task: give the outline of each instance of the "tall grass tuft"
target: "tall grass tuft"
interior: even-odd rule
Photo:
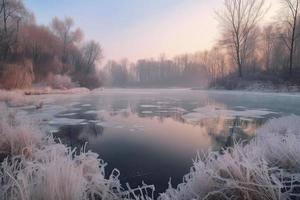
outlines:
[[[28,157],[32,156],[32,152],[34,147],[40,144],[42,140],[42,134],[38,128],[31,122],[25,119],[22,121],[17,120],[14,113],[10,111],[2,105],[0,108],[1,112],[0,121],[0,160],[4,158],[4,157],[20,155],[23,156]]]
[[[290,116],[271,120],[265,125],[257,131],[257,136],[247,144],[236,144],[231,148],[224,150],[220,153],[213,152],[201,158],[199,157],[195,160],[189,174],[185,176],[183,182],[174,189],[171,184],[165,193],[159,195],[159,200],[179,200],[202,199],[240,199],[253,200],[251,199],[264,200],[295,199],[300,198],[300,144],[300,117],[294,116]]]

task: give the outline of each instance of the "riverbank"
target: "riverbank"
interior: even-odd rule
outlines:
[[[270,93],[268,92],[283,93],[296,93],[300,92],[300,87],[299,85],[287,83],[275,84],[271,82],[250,81],[243,81],[239,82],[237,81],[234,83],[225,83],[219,84],[221,83],[211,85],[208,89],[217,90],[231,90],[244,91],[261,92],[265,92]]]

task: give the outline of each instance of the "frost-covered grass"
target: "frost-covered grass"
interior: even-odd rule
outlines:
[[[97,158],[99,156],[91,152],[83,152],[77,155],[70,149],[61,144],[56,144],[50,141],[50,144],[45,145],[41,148],[35,148],[33,154],[35,156],[31,159],[26,159],[23,157],[12,157],[11,160],[5,160],[2,164],[2,172],[1,176],[2,182],[2,188],[1,199],[20,199],[24,200],[39,199],[55,200],[59,199],[72,200],[76,199],[80,200],[85,199],[108,199],[106,200],[120,199],[123,195],[118,177],[120,173],[116,170],[107,178],[105,178],[104,167],[105,167],[105,163]]]
[[[237,144],[233,147],[218,153],[213,152],[207,155],[203,159],[198,158],[194,161],[194,165],[191,169],[190,173],[185,176],[183,183],[174,188],[170,185],[169,189],[158,198],[162,200],[218,199],[291,199],[300,198],[300,167],[300,117],[293,116],[277,119],[273,119],[257,131],[257,136],[247,144]]]
[[[15,114],[9,111],[5,106],[0,104],[0,113],[1,111],[0,120],[0,161],[2,157],[21,155],[26,157],[31,156],[34,147],[41,143],[42,135],[39,129],[29,121],[25,119],[21,121],[16,120]]]
[[[63,89],[53,89],[49,87],[44,87],[46,88],[33,89],[29,89],[24,92],[27,95],[39,95],[56,94],[85,94],[89,92],[90,92],[90,90],[86,88],[82,87],[76,87],[68,89],[67,88]]]
[[[138,199],[142,200],[151,199],[146,196],[147,191],[153,191],[152,186],[145,185],[139,188],[127,190],[122,189],[119,179],[119,170],[114,170],[108,177],[105,173],[105,168],[106,164],[99,158],[97,154],[82,149],[80,153],[76,154],[74,149],[69,148],[62,144],[53,142],[55,141],[51,136],[43,137],[34,124],[27,121],[19,121],[7,109],[1,114],[0,129],[0,147],[1,153],[6,157],[1,164],[0,171],[0,200],[30,200],[34,199],[57,200],[72,200],[97,199],[106,200],[129,199]],[[2,107],[1,111],[5,110]]]
[[[2,108],[0,124],[0,150],[7,156],[0,166],[0,199],[19,199],[23,200],[38,199],[54,200],[59,199],[69,200],[78,199],[100,199],[104,200],[127,199],[149,200],[154,199],[152,186],[143,185],[135,190],[128,185],[126,189],[122,188],[119,179],[120,171],[114,170],[111,175],[105,174],[105,163],[94,153],[82,149],[80,153],[59,143],[55,143],[51,136],[43,136],[37,127],[29,121],[18,122],[7,108]],[[296,199],[300,197],[300,116],[290,116],[271,120],[257,131],[257,136],[252,140],[244,144],[240,143],[220,152],[212,152],[195,160],[190,172],[184,178],[183,182],[175,188],[170,184],[169,189],[158,196],[158,200],[225,199],[245,199],[250,200],[255,199],[259,200]]]
[[[30,105],[36,105],[40,103],[40,102],[37,101],[27,97],[24,95],[22,90],[13,90],[15,91],[1,90],[0,88],[0,102],[4,102],[8,105],[14,107]]]

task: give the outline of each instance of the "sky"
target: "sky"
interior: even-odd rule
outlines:
[[[168,57],[180,54],[190,53],[211,48],[215,43],[219,36],[218,24],[215,12],[222,7],[223,0],[25,0],[26,6],[35,14],[37,23],[40,24],[49,25],[53,17],[63,18],[70,15],[75,21],[75,25],[81,28],[84,31],[86,40],[94,39],[100,43],[104,51],[105,60],[113,59],[118,60],[126,58],[132,61],[142,58],[155,58],[163,54]]]

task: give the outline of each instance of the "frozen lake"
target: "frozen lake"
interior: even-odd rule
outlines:
[[[114,167],[120,170],[122,183],[129,183],[134,187],[142,184],[142,180],[148,184],[154,184],[159,192],[163,191],[167,188],[169,179],[175,185],[182,181],[183,175],[187,173],[192,165],[192,161],[197,155],[212,150],[218,151],[231,145],[234,141],[247,140],[255,135],[255,130],[269,119],[289,115],[300,115],[300,94],[282,94],[223,91],[201,91],[185,89],[105,89],[101,91],[97,91],[84,95],[48,95],[35,98],[42,98],[45,103],[42,109],[36,110],[30,107],[24,108],[20,115],[30,116],[41,121],[42,128],[53,133],[65,143],[74,147],[80,147],[87,143],[87,149],[98,153],[103,160],[108,164],[107,169],[109,173]]]

